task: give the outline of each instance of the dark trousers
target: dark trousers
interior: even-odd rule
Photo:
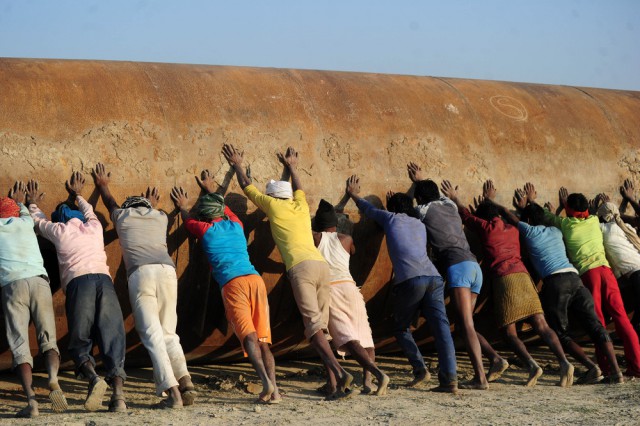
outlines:
[[[543,288],[539,295],[548,324],[556,333],[563,346],[565,346],[573,340],[568,332],[569,325],[568,314],[571,310],[579,320],[582,327],[596,345],[602,344],[611,341],[610,336],[596,315],[593,298],[590,292],[583,284],[578,274],[571,272],[550,275],[543,280]]]
[[[444,302],[444,284],[442,278],[438,276],[418,276],[394,285],[393,292],[395,297],[394,304],[394,335],[399,345],[407,357],[414,371],[426,368],[423,357],[411,333],[410,326],[418,314],[422,314],[425,318],[435,341],[439,363],[439,378],[440,384],[445,385],[457,382],[455,350],[450,330],[450,325],[446,314]]]
[[[95,343],[99,347],[107,381],[117,376],[126,379],[124,368],[126,341],[122,312],[112,280],[107,274],[87,274],[75,278],[69,282],[66,288],[66,300],[65,304],[69,331],[69,341],[68,350],[76,366],[76,374],[80,373],[78,368],[84,363],[89,361],[95,367],[95,361],[91,354]]]

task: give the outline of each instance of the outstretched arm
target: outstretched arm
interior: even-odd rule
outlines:
[[[186,222],[189,217],[189,210],[188,203],[189,205],[188,193],[181,187],[174,187],[171,191],[170,196],[175,206],[180,212],[183,221]]]
[[[407,164],[407,169],[410,180],[415,183],[425,179],[424,175],[420,166],[413,162],[411,162]]]
[[[213,177],[208,169],[204,169],[201,173],[199,178],[196,174],[195,179],[198,185],[205,194],[217,192],[215,188],[216,184],[213,179]],[[171,193],[171,197],[175,204],[175,200],[173,196],[174,192],[172,189]],[[224,192],[225,188],[220,188],[223,192],[220,194],[224,196]],[[178,187],[174,187],[173,190],[178,189]],[[185,195],[187,193],[183,191]],[[179,189],[182,190],[181,186]],[[175,206],[178,207],[178,205]]]
[[[620,192],[623,198],[623,203],[620,207],[620,212],[623,213],[626,209],[626,204],[623,206],[625,202],[631,205],[636,215],[636,216],[640,216],[640,205],[636,197],[633,183],[630,179],[626,179],[623,184],[620,188]]]
[[[501,216],[505,219],[511,224],[516,225],[520,222],[519,218],[510,211],[505,207],[495,201],[495,197],[497,190],[492,180],[487,180],[483,185],[483,194],[484,202],[493,203],[497,207],[500,212]],[[515,196],[514,201],[515,203]]]
[[[71,207],[75,204],[77,197],[82,195],[82,191],[85,183],[85,179],[83,175],[79,172],[74,172],[71,176],[71,178],[65,182],[65,188],[69,194],[67,200],[64,202]]]
[[[95,184],[99,191],[103,202],[108,210],[110,215],[114,212],[113,211],[119,208],[119,206],[115,199],[110,192],[109,187],[111,173],[106,171],[105,166],[101,163],[97,163],[92,173],[94,180]]]
[[[458,186],[454,187],[452,183],[447,180],[443,180],[441,186],[441,190],[444,195],[448,198],[455,203],[459,211],[461,211],[467,207],[459,200],[458,195]]]
[[[293,147],[288,147],[285,153],[286,154],[278,153],[277,156],[279,160],[288,170],[290,174],[291,178],[292,188],[294,192],[297,190],[303,190],[300,180],[297,168],[298,164],[298,153]]]
[[[251,185],[252,181],[247,175],[243,167],[243,153],[235,149],[232,145],[228,144],[224,144],[222,150],[223,155],[228,162],[230,166],[234,168],[240,187],[243,189],[248,186]]]
[[[347,179],[345,192],[353,201],[357,203],[362,197],[359,197],[360,189],[359,179],[357,175],[352,175]]]

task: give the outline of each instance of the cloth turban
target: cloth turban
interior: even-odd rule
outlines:
[[[266,194],[275,198],[288,199],[293,199],[293,192],[292,187],[290,182],[286,181],[280,181],[270,180],[266,186]]]
[[[338,222],[338,218],[333,205],[323,199],[322,199],[319,204],[318,208],[315,215],[314,221],[316,230],[319,231],[336,226]]]
[[[224,216],[225,205],[223,196],[217,193],[210,193],[200,197],[198,201],[197,212],[197,216],[201,219],[210,220]]]
[[[0,218],[19,217],[20,213],[20,208],[16,202],[12,199],[8,197],[0,197]]]
[[[51,217],[53,222],[67,223],[70,220],[75,218],[81,220],[82,222],[86,222],[84,215],[78,210],[71,209],[67,204],[62,204],[52,213]]]
[[[137,207],[142,207],[153,208],[150,202],[147,198],[139,196],[130,196],[123,202],[121,208],[123,209]]]
[[[598,216],[603,220],[608,223],[614,221],[621,228],[625,235],[627,239],[636,249],[636,250],[640,251],[640,238],[635,231],[625,224],[620,216],[619,211],[616,205],[610,202],[608,202],[603,204],[599,207],[597,212]]]

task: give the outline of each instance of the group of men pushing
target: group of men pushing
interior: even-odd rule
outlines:
[[[484,275],[467,241],[462,225],[477,233],[483,246],[485,271],[490,277],[496,319],[509,345],[528,370],[527,386],[534,386],[542,371],[517,335],[516,322],[526,319],[558,358],[560,365],[560,387],[572,386],[574,368],[566,358],[565,350],[588,369],[581,382],[598,383],[607,375],[615,384],[624,382],[605,323],[604,309],[613,319],[625,350],[628,376],[640,376],[640,344],[623,307],[616,277],[624,276],[640,290],[640,241],[634,228],[624,223],[617,209],[602,193],[590,204],[583,195],[560,190],[561,207],[568,215],[563,218],[536,204],[536,190],[530,183],[515,192],[514,203],[521,215],[517,216],[495,202],[495,186],[487,180],[472,212],[458,199],[457,188],[445,180],[440,187],[424,176],[418,164],[407,165],[418,206],[408,194],[388,192],[386,211],[360,197],[359,177],[350,176],[345,191],[364,215],[378,223],[384,230],[393,268],[394,334],[414,370],[410,386],[429,380],[430,374],[411,333],[411,325],[418,312],[425,317],[435,340],[439,364],[437,391],[455,393],[459,388],[484,390],[510,366],[475,329],[472,316]],[[85,409],[97,411],[109,386],[113,388],[108,411],[127,411],[123,387],[126,342],[122,314],[106,260],[102,226],[91,206],[81,195],[85,180],[77,171],[66,184],[69,196],[48,219],[37,205],[43,196],[37,182],[16,183],[6,198],[0,199],[0,282],[8,342],[28,403],[17,415],[23,417],[38,416],[38,406],[32,384],[32,361],[28,339],[29,321],[35,325],[39,348],[46,362],[53,411],[64,411],[68,405],[56,378],[60,361],[50,287],[35,234],[50,240],[57,249],[69,331],[69,352],[76,366],[76,374],[89,380]],[[222,150],[247,198],[266,214],[304,324],[304,333],[327,369],[327,383],[318,390],[333,400],[351,396],[353,376],[341,367],[332,350],[352,355],[363,368],[363,392],[385,395],[390,378],[378,368],[364,300],[349,271],[349,258],[356,250],[351,236],[336,232],[338,219],[334,206],[322,199],[313,223],[297,170],[298,154],[292,147],[278,156],[292,180],[268,182],[265,195],[254,186],[245,171],[242,152],[227,144]],[[128,279],[128,292],[137,331],[152,361],[157,396],[166,395],[159,407],[177,408],[194,403],[196,395],[176,330],[177,275],[166,245],[167,215],[156,208],[160,197],[157,188],[148,188],[144,197],[128,197],[120,206],[109,191],[110,174],[100,162],[93,170],[93,178],[118,235]],[[224,195],[206,170],[196,179],[203,193],[192,208],[186,190],[175,186],[170,194],[187,230],[197,238],[211,265],[212,273],[221,290],[226,316],[263,384],[258,403],[277,404],[283,399],[276,382],[269,318],[269,307],[265,283],[250,261],[242,222],[224,202]],[[439,262],[446,268],[447,283],[475,374],[471,381],[458,384],[455,352],[444,302],[444,280],[427,254],[427,237]],[[596,346],[597,363],[590,359],[568,333],[568,311],[574,311]],[[520,237],[525,241],[535,272],[544,282],[540,296],[520,256]],[[622,198],[640,212],[630,180],[621,187]],[[92,350],[94,343],[99,347],[106,377],[97,375]],[[485,373],[481,355],[488,357],[490,369]]]

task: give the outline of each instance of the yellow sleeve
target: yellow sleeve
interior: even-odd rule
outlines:
[[[308,205],[306,200],[306,196],[303,190],[295,190],[293,194],[293,201],[299,203],[299,204],[307,207],[308,209]]]
[[[266,213],[270,210],[270,208],[273,198],[269,196],[263,194],[252,184],[244,187],[244,192],[248,199],[252,201],[259,209]]]

